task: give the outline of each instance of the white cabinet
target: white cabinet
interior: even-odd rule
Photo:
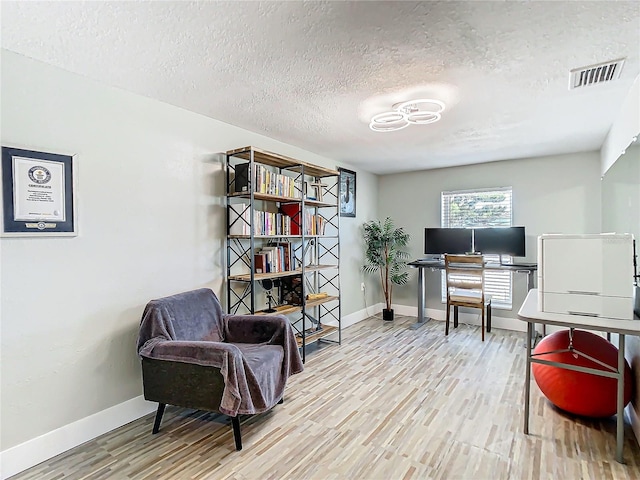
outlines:
[[[629,234],[557,235],[543,235],[538,238],[538,267],[539,309],[546,312],[587,315],[624,319],[633,319],[633,236]]]

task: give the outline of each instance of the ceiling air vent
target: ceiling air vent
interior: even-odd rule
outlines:
[[[571,70],[570,82],[569,89],[573,89],[590,85],[598,84],[611,81],[619,78],[625,59],[624,58],[600,64],[594,65]]]

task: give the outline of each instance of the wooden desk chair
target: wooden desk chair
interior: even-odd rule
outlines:
[[[458,307],[481,308],[482,341],[484,341],[485,321],[485,306],[487,314],[487,332],[491,331],[491,296],[484,293],[484,258],[480,255],[452,255],[446,254],[445,263],[447,294],[447,306],[445,335],[448,335],[450,320],[450,308],[454,306],[454,328],[458,327]]]

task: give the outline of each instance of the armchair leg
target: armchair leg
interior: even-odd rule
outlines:
[[[490,302],[487,306],[487,332],[491,332],[491,315],[492,311],[491,304]]]
[[[242,450],[242,442],[241,437],[240,424],[238,416],[231,417],[236,448],[237,452],[238,451]]]
[[[167,404],[159,403],[157,411],[153,428],[152,433],[153,434],[154,434],[158,433],[161,422],[166,405]]]
[[[454,328],[458,328],[459,320],[459,308],[456,304],[456,306],[454,306]]]

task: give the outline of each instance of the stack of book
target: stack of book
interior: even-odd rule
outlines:
[[[234,189],[236,193],[246,192],[250,192],[250,183],[253,185],[254,192],[291,198],[302,198],[302,183],[287,175],[273,171],[261,164],[254,164],[255,175],[252,176],[250,182],[249,167],[249,163],[237,164],[235,168]]]
[[[254,232],[255,235],[295,235],[300,234],[293,231],[292,221],[291,217],[282,212],[267,212],[258,210],[254,210],[253,214]],[[230,204],[229,213],[230,235],[250,235],[251,211],[247,203]],[[295,231],[299,231],[298,227]]]
[[[255,264],[255,273],[274,273],[290,271],[295,269],[295,260],[290,242],[279,242],[265,247],[264,247],[256,253],[254,258]]]

